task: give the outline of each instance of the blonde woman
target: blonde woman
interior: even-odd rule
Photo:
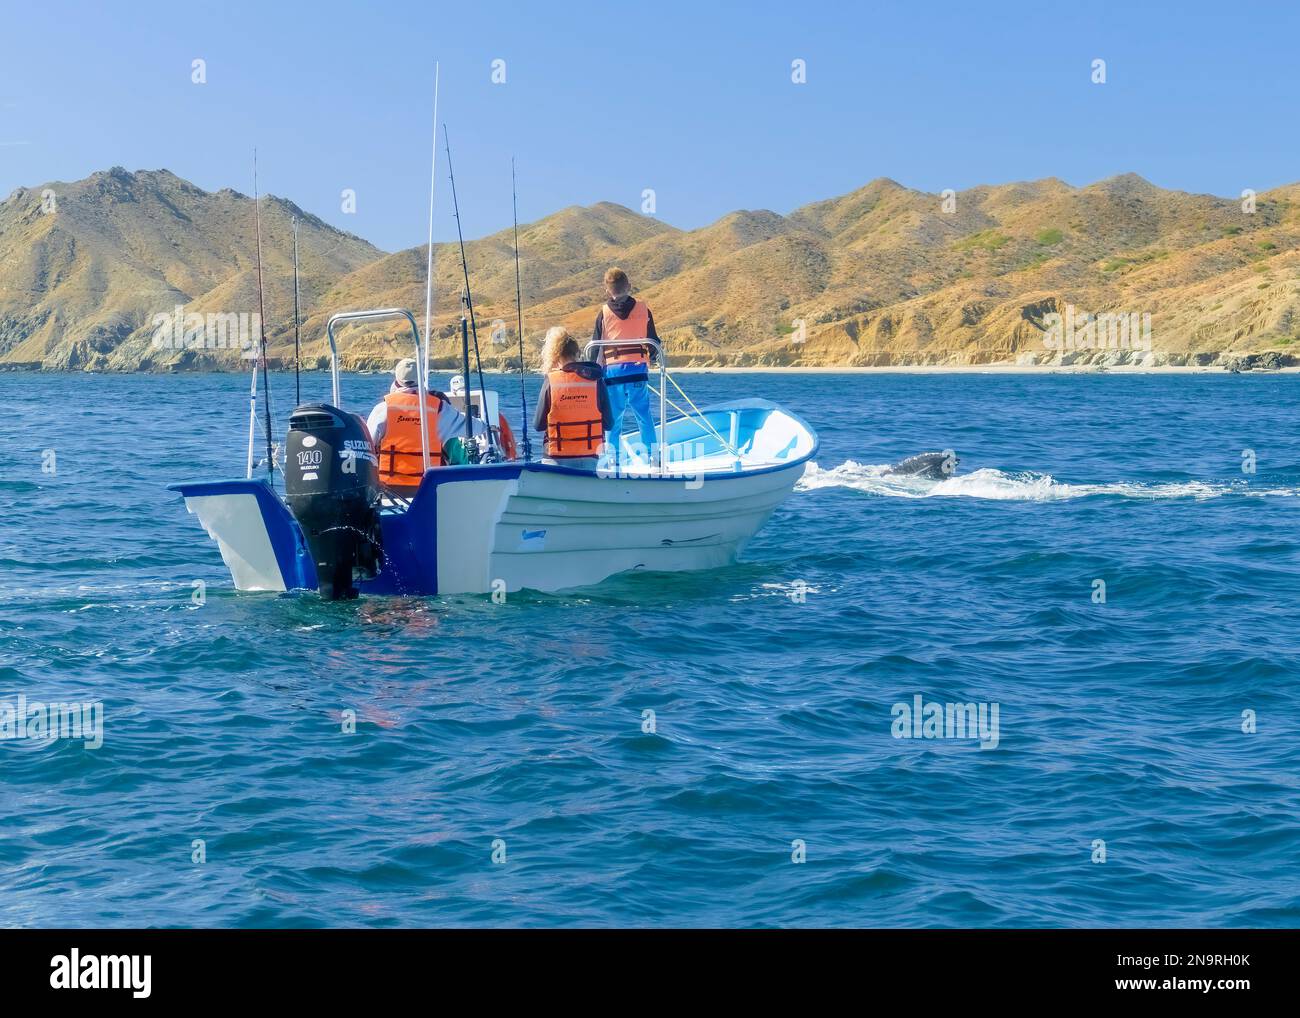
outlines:
[[[601,365],[583,360],[578,344],[564,327],[556,326],[547,331],[542,352],[543,381],[533,427],[545,435],[545,456],[542,462],[585,470],[595,470],[605,438],[614,421]]]

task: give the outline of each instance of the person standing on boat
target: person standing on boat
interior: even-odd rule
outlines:
[[[558,326],[547,331],[542,353],[543,384],[539,396],[534,422],[534,429],[545,433],[545,456],[542,462],[595,471],[606,434],[614,424],[610,395],[599,363],[581,360],[581,352],[577,343],[565,328]]]
[[[605,380],[609,389],[613,418],[608,440],[617,455],[625,410],[630,409],[637,421],[645,458],[649,459],[656,442],[655,429],[647,389],[650,363],[656,358],[655,349],[642,343],[629,342],[626,346],[616,345],[599,348],[598,361],[605,369]],[[658,340],[652,315],[646,303],[631,296],[629,278],[622,268],[610,267],[603,276],[607,299],[600,309],[594,327],[593,342],[604,340]]]
[[[389,489],[417,488],[424,474],[420,425],[417,361],[407,358],[397,362],[391,389],[369,414],[368,425],[378,455],[380,481]],[[462,440],[465,434],[465,417],[443,393],[429,390],[426,394],[426,421],[429,434],[429,462],[431,467],[469,462]],[[475,435],[484,433],[483,422],[473,419],[472,428]]]

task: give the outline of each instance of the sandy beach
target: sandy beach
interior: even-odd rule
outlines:
[[[674,374],[709,373],[870,374],[1149,374],[1156,375],[1179,374],[1230,374],[1223,366],[1097,366],[1093,365],[1035,366],[1008,364],[933,366],[929,365],[889,366],[774,367],[770,366],[739,367],[731,366],[709,367],[671,367]],[[1274,369],[1253,369],[1247,373],[1259,374],[1272,373],[1294,373],[1300,371],[1300,367],[1293,366]]]

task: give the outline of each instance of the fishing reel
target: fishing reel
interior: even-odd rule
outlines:
[[[490,443],[485,435],[476,436],[476,443],[479,447],[479,454],[476,462],[483,464],[493,464],[506,462],[505,457],[496,444]]]
[[[270,472],[280,471],[283,476],[284,463],[282,454],[283,450],[282,444],[278,442],[273,442],[271,447],[272,451],[269,467],[266,456],[262,456],[255,465],[256,469],[260,470],[264,468],[268,468]]]

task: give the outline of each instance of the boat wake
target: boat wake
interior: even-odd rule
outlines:
[[[1050,475],[1031,471],[1007,472],[993,468],[984,468],[942,479],[936,479],[888,473],[890,464],[862,464],[849,460],[830,469],[824,469],[814,462],[809,463],[795,490],[801,492],[830,488],[847,488],[878,496],[907,498],[960,497],[1005,501],[1052,501],[1101,496],[1153,500],[1191,499],[1204,500],[1230,495],[1252,497],[1277,496],[1300,497],[1300,487],[1253,486],[1244,480],[1232,482],[1183,481],[1173,482],[1124,482],[1077,484],[1059,482]]]

